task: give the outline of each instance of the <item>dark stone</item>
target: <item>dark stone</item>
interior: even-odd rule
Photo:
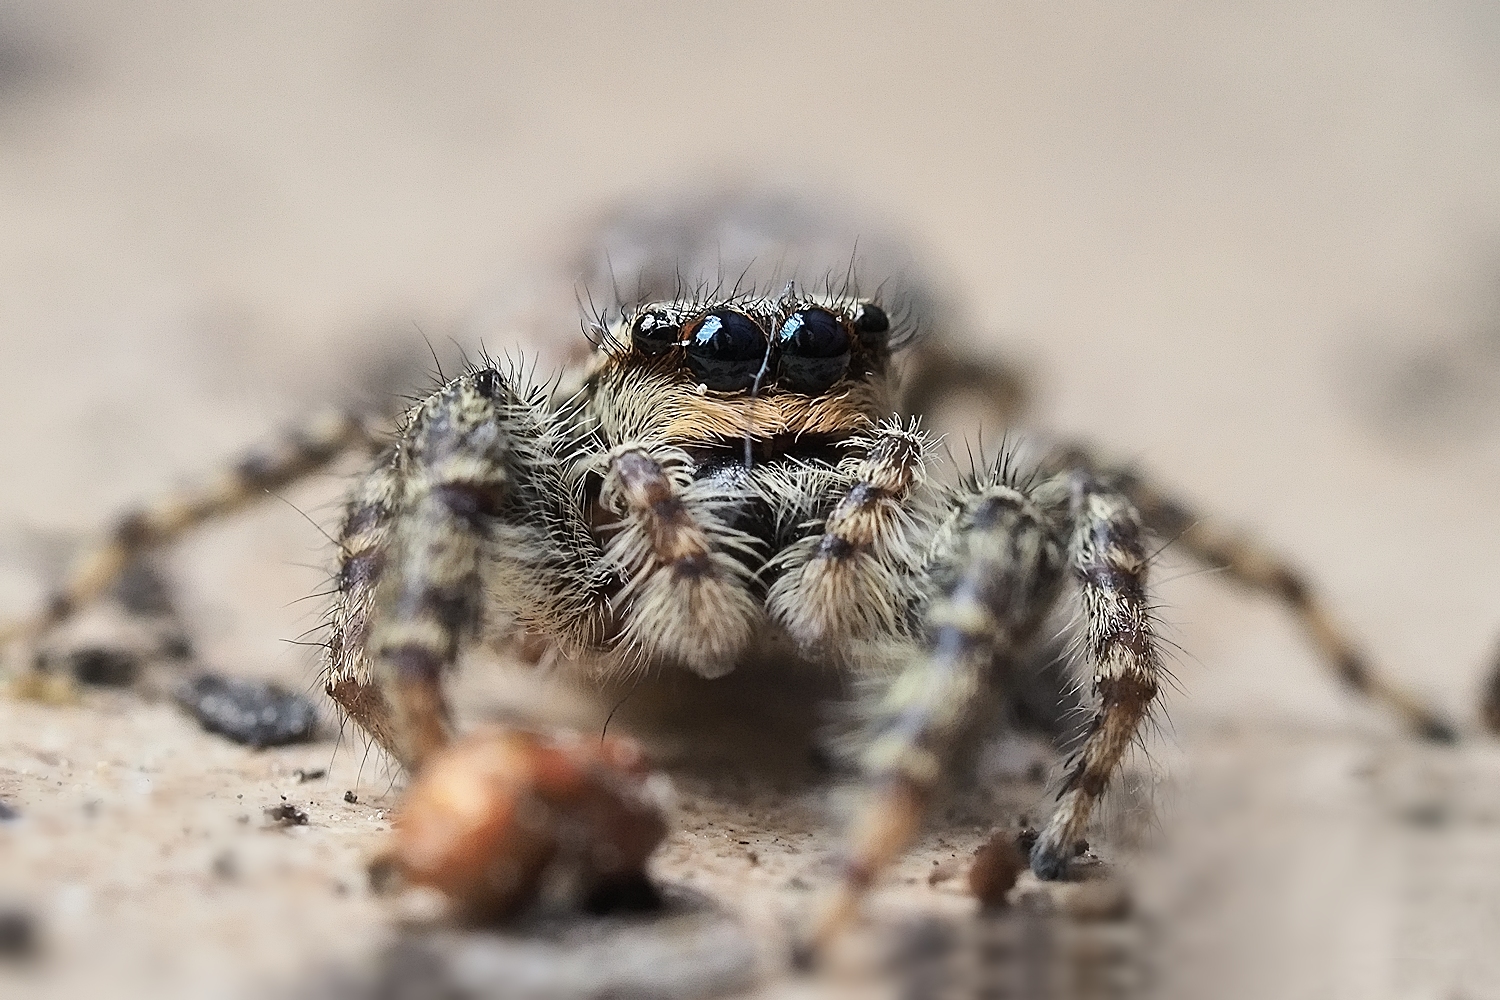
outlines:
[[[261,748],[311,741],[317,734],[318,710],[309,698],[264,681],[242,680],[206,673],[185,682],[176,693],[177,702],[198,720],[204,729],[224,736],[240,744]]]
[[[264,810],[264,814],[268,822],[273,825],[284,827],[308,825],[309,817],[305,811],[288,802],[283,802],[278,805]]]

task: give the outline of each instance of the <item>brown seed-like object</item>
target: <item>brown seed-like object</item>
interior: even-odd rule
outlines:
[[[986,909],[997,909],[1007,906],[1007,895],[1021,874],[1028,866],[1026,852],[1019,841],[1027,837],[1024,832],[1019,836],[1011,831],[997,830],[986,843],[976,851],[969,874],[970,891]]]
[[[587,738],[574,734],[548,736],[526,731],[491,729],[475,733],[434,756],[410,786],[394,822],[395,842],[392,860],[408,884],[434,887],[446,895],[464,918],[495,921],[514,914],[544,894],[578,904],[617,885],[643,884],[646,862],[667,831],[660,798],[647,783],[648,769],[640,749],[631,740]]]

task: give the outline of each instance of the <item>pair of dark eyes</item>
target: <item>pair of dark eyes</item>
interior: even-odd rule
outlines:
[[[763,386],[772,382],[790,391],[808,394],[823,393],[842,378],[849,367],[853,337],[870,346],[878,345],[889,328],[889,319],[880,307],[866,302],[848,322],[828,310],[814,306],[794,311],[783,321],[771,345],[759,322],[735,309],[717,309],[704,314],[679,328],[668,314],[648,309],[635,317],[631,325],[632,344],[649,357],[659,355],[675,347],[683,346],[689,370],[710,390],[731,392],[751,388],[759,377]]]

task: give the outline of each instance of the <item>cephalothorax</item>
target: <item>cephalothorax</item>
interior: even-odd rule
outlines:
[[[856,671],[875,662],[885,667],[860,758],[870,794],[849,838],[840,884],[813,939],[828,935],[912,835],[948,756],[997,666],[1024,661],[1057,601],[1075,602],[1090,717],[1030,863],[1043,879],[1066,872],[1095,805],[1158,695],[1162,673],[1147,581],[1154,535],[1287,604],[1346,682],[1387,702],[1432,736],[1445,729],[1425,708],[1372,673],[1299,576],[1281,560],[1244,540],[1224,535],[1133,473],[1074,448],[1059,448],[1022,474],[1005,455],[947,486],[932,475],[934,444],[915,415],[960,382],[997,400],[1014,390],[1014,377],[993,365],[955,363],[952,341],[918,339],[905,301],[828,282],[820,294],[789,283],[763,293],[709,291],[659,296],[660,272],[644,271],[639,295],[591,323],[592,352],[575,374],[538,386],[486,361],[447,381],[407,413],[395,440],[353,491],[339,536],[338,594],[328,642],[326,689],[351,718],[408,767],[418,767],[452,738],[443,676],[481,624],[544,641],[592,675],[682,668],[712,679],[744,665],[769,634],[787,639],[803,658]],[[85,599],[135,550],[168,540],[215,509],[214,498],[127,518],[108,549],[59,596],[53,619]],[[240,471],[244,493],[289,481],[361,438],[353,424],[337,422]]]

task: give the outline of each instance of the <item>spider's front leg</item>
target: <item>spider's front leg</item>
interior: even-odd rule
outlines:
[[[628,442],[613,449],[604,459],[606,471],[600,501],[618,517],[605,559],[627,582],[616,599],[621,608],[618,646],[635,664],[663,660],[680,663],[702,676],[715,678],[733,669],[762,613],[749,588],[750,572],[741,556],[756,556],[753,539],[727,524],[727,515],[742,493],[738,488],[712,479],[694,481],[691,461],[677,448]]]
[[[918,596],[914,578],[923,560],[914,543],[918,532],[912,504],[926,491],[927,461],[933,442],[913,424],[907,427],[895,419],[876,427],[869,437],[856,440],[856,453],[842,461],[833,482],[844,487],[819,529],[786,546],[767,566],[776,575],[765,602],[771,614],[805,648],[819,648],[847,656],[849,645],[897,635],[905,631],[908,608]],[[820,487],[804,484],[812,492]]]
[[[1028,647],[1061,586],[1067,544],[1060,526],[1065,494],[1057,480],[1028,491],[997,469],[990,479],[953,498],[953,510],[934,538],[931,568],[935,593],[924,614],[925,648],[890,684],[877,708],[877,725],[862,762],[871,794],[853,825],[842,879],[817,920],[803,957],[810,958],[847,923],[867,889],[914,837],[931,790],[939,782],[949,754],[982,691],[982,680],[997,656],[1018,655]]]
[[[588,644],[598,641],[605,610],[599,552],[578,508],[559,453],[569,446],[564,417],[549,413],[540,398],[525,397],[501,372],[483,368],[453,379],[411,412],[396,448],[362,482],[347,510],[340,538],[339,596],[331,620],[326,690],[356,723],[407,766],[414,769],[447,741],[448,714],[442,691],[443,674],[481,622],[487,586],[524,627],[538,628],[565,642]]]
[[[604,471],[603,507],[620,500],[626,523],[614,543],[676,557],[654,571],[681,569],[693,580],[712,580],[716,553],[689,546],[695,512],[679,504],[661,467],[640,451],[618,451],[594,462],[600,444],[581,409],[548,406],[542,390],[516,387],[503,373],[483,368],[451,380],[409,414],[395,450],[365,479],[349,505],[342,534],[339,591],[329,639],[328,693],[411,772],[389,849],[379,861],[408,883],[437,889],[468,918],[490,920],[512,915],[535,900],[542,887],[570,894],[576,903],[642,890],[645,862],[667,830],[660,802],[638,750],[627,742],[486,726],[452,741],[443,676],[491,608],[505,615],[505,626],[540,635],[565,650],[598,649],[613,638],[609,595],[619,596],[619,559],[609,560],[593,534],[588,475]]]
[[[462,639],[476,631],[481,611],[481,567],[490,521],[502,514],[516,492],[515,440],[503,409],[515,402],[510,388],[494,371],[484,371],[456,380],[425,403],[415,417],[394,458],[400,481],[400,514],[391,528],[389,542],[389,580],[377,595],[368,644],[376,681],[391,708],[391,723],[398,756],[407,767],[416,767],[447,741],[448,714],[441,688],[444,671],[454,662]]]
[[[1098,703],[1086,738],[1065,781],[1057,808],[1032,849],[1031,868],[1043,879],[1061,878],[1082,839],[1091,812],[1150,710],[1159,690],[1160,656],[1151,623],[1151,611],[1146,587],[1149,558],[1141,517],[1127,497],[1084,472],[1074,472],[1069,478],[1071,534],[1068,559],[1075,575],[1084,614],[1086,651],[1093,670],[1092,690]]]

